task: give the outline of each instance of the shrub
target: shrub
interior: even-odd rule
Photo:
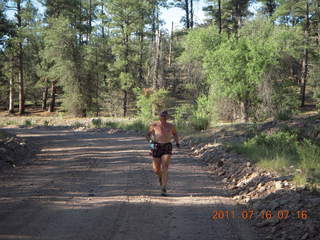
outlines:
[[[183,129],[187,127],[188,127],[190,115],[192,114],[193,106],[190,104],[183,104],[179,106],[178,105],[175,109],[175,113],[173,115],[174,121],[175,126],[176,124],[177,129]]]
[[[102,121],[99,117],[98,119],[92,119],[92,121],[91,122],[94,128],[101,128],[102,126]]]
[[[320,153],[320,147],[309,140],[304,140],[299,142],[296,134],[281,131],[276,133],[267,135],[268,134],[260,134],[253,138],[248,140],[242,144],[233,145],[231,148],[238,152],[246,155],[263,167],[273,169],[279,171],[288,171],[290,165],[300,169],[302,171],[290,173],[294,175],[294,182],[300,185],[305,185],[311,189],[315,189],[317,183],[320,183],[320,163],[319,159]]]
[[[32,126],[32,120],[28,119],[26,119],[25,121],[24,119],[23,126],[30,127]]]
[[[208,128],[210,121],[210,115],[208,109],[209,105],[208,98],[205,96],[203,95],[197,98],[197,102],[196,109],[193,111],[191,119],[192,126],[197,130],[204,130]]]
[[[144,122],[140,120],[137,120],[132,123],[130,123],[124,126],[124,129],[127,130],[134,130],[134,131],[142,133],[147,131],[147,126]]]
[[[86,127],[87,126],[83,123],[76,121],[77,122],[73,122],[71,125],[71,127],[76,128]]]
[[[292,112],[288,111],[279,111],[281,112],[277,112],[275,118],[277,120],[284,120],[282,121],[289,120],[292,116]]]
[[[49,121],[47,120],[46,119],[43,123],[44,126],[49,126]]]
[[[153,120],[154,115],[162,110],[167,109],[168,106],[170,102],[169,91],[168,91],[164,89],[160,89],[156,91],[149,89],[149,91],[142,91],[141,89],[137,88],[134,90],[137,97],[137,101],[136,105],[138,109],[138,116],[141,121],[146,122]]]
[[[109,128],[119,128],[119,123],[117,122],[113,122],[109,121],[105,123],[104,126],[104,127]]]

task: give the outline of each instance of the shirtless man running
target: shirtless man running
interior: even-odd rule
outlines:
[[[179,140],[175,126],[167,122],[168,116],[168,111],[164,111],[160,113],[160,121],[155,122],[150,125],[146,136],[147,140],[154,146],[152,150],[153,162],[153,170],[159,177],[159,181],[161,189],[161,195],[166,196],[166,188],[168,180],[168,167],[171,159],[172,151],[171,137],[173,136],[175,141],[178,148],[180,147]]]

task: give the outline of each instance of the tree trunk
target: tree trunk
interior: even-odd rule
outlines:
[[[193,28],[194,24],[194,13],[193,4],[193,0],[190,0],[190,27]]]
[[[161,48],[160,47],[161,37],[160,30],[157,31],[156,46],[155,63],[155,71],[153,83],[153,89],[157,89],[157,88],[159,84],[160,61],[160,52]]]
[[[92,0],[89,0],[89,27],[87,35],[87,43],[89,43],[89,40],[92,29]]]
[[[185,0],[185,10],[186,22],[186,26],[188,30],[190,27],[190,22],[189,15],[190,17],[189,8],[189,0]]]
[[[222,19],[221,4],[221,0],[218,0],[218,18],[219,30],[219,34],[223,33],[222,32]]]
[[[47,109],[47,105],[48,91],[48,80],[49,79],[45,78],[45,85],[43,90],[42,103],[42,110],[46,111],[45,110]]]
[[[139,44],[140,44],[139,61],[139,66],[138,75],[139,83],[142,84],[143,84],[143,61],[144,45],[144,31],[143,27],[140,30],[140,34],[139,34],[140,39]],[[142,22],[141,21],[142,26],[144,26],[144,18],[143,14],[141,14]]]
[[[152,43],[154,43],[156,36],[156,32],[157,26],[156,28],[157,16],[157,11],[156,7],[157,8],[156,4],[155,4],[152,11]]]
[[[318,0],[317,5],[318,8],[317,13],[317,43],[319,47],[320,45],[320,0]]]
[[[169,40],[169,58],[168,63],[170,68],[171,67],[172,61],[172,50],[173,36],[173,32],[174,26],[172,21],[171,34]]]
[[[241,20],[241,11],[240,2],[238,1],[236,1],[236,9],[235,13],[236,17],[235,15],[236,21],[236,29],[237,37],[240,37]]]
[[[105,38],[105,28],[103,22],[101,25],[102,38]],[[102,0],[101,2],[101,15],[105,14],[104,13],[104,4]]]
[[[13,61],[12,64],[12,68],[10,81],[9,92],[9,108],[8,113],[12,114],[13,112],[14,114],[14,70]]]
[[[23,62],[23,52],[22,39],[19,39],[19,49],[18,58],[19,76],[19,114],[21,115],[25,113],[25,98],[24,81]],[[22,27],[21,12],[21,1],[19,0],[17,2],[17,15],[16,15],[18,22],[18,27],[20,28]]]
[[[56,90],[56,81],[52,81],[51,86],[51,103],[50,101],[48,112],[54,112],[55,110],[55,106]]]
[[[125,50],[125,63],[126,61],[125,69],[125,73],[128,73],[129,71],[128,59],[129,55],[129,37],[127,32],[125,32]],[[123,89],[124,96],[123,101],[123,117],[126,117],[127,115],[127,104],[128,92],[126,88],[128,86],[125,86],[125,89]],[[125,23],[127,27],[127,22],[125,22]]]
[[[300,92],[301,98],[301,107],[304,107],[305,105],[305,94],[307,82],[308,72],[308,59],[309,51],[308,47],[309,43],[309,28],[310,24],[309,19],[309,3],[310,2],[306,1],[306,9],[305,18],[306,20],[304,32],[304,41],[305,45],[304,50],[302,67],[302,71],[301,88]]]
[[[248,113],[248,105],[246,100],[243,101],[242,100],[240,105],[241,111],[241,120],[244,122],[248,122],[249,118]]]
[[[127,94],[128,96],[127,90],[123,90],[124,95],[123,102],[123,117],[126,117],[127,115]]]

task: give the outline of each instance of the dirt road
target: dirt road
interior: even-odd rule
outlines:
[[[169,170],[169,176],[168,197],[161,197],[156,176],[151,172],[151,163],[146,142],[143,138],[125,134],[109,134],[101,132],[75,132],[70,129],[11,129],[10,131],[39,145],[41,150],[33,160],[32,164],[1,173],[0,178],[0,240],[18,239],[29,240],[95,240],[102,239],[123,240],[198,239],[208,239],[245,240],[258,239],[257,235],[250,226],[249,221],[235,218],[214,221],[210,219],[212,210],[234,210],[238,213],[233,201],[225,196],[221,186],[217,184],[209,175],[205,166],[188,156],[186,149],[175,151],[175,155]]]

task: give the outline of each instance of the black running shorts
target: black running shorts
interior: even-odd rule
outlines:
[[[154,149],[152,151],[152,156],[155,158],[159,158],[163,155],[167,154],[172,155],[172,144],[170,143],[154,143],[155,145]]]

